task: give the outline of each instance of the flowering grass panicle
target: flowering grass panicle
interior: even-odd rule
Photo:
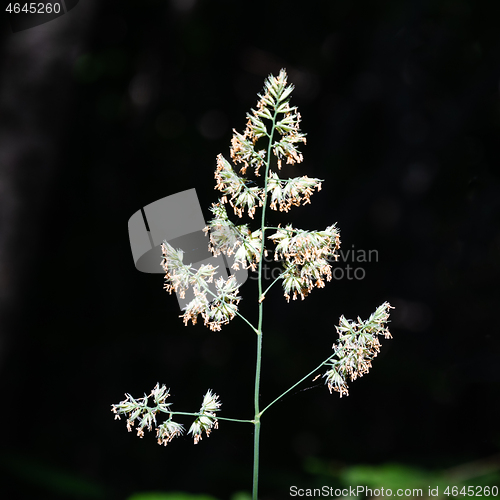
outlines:
[[[219,331],[221,327],[233,319],[237,312],[237,306],[240,300],[239,294],[239,288],[234,276],[230,276],[226,281],[221,275],[214,281],[216,274],[216,268],[209,264],[202,265],[197,269],[183,263],[183,251],[174,249],[166,240],[162,245],[163,258],[162,265],[166,273],[164,287],[169,293],[173,291],[179,294],[181,298],[185,298],[185,292],[190,288],[194,291],[194,298],[184,307],[183,320],[186,327],[190,320],[195,325],[199,314],[203,317],[205,325],[213,331]],[[213,281],[215,285],[215,292],[210,291],[209,286]]]
[[[358,318],[356,322],[341,316],[339,324],[336,328],[339,338],[333,346],[336,359],[329,360],[330,369],[323,376],[326,380],[329,390],[339,392],[341,397],[348,394],[348,387],[346,379],[353,381],[367,373],[372,366],[371,361],[379,354],[381,345],[378,336],[384,336],[387,340],[392,337],[386,325],[389,317],[389,311],[393,306],[386,302],[380,306],[376,310],[365,322]]]
[[[294,300],[300,295],[303,300],[315,286],[322,289],[325,285],[324,280],[331,281],[331,266],[329,262],[332,258],[337,259],[337,251],[340,247],[340,234],[335,225],[330,226],[323,231],[309,231],[294,229],[290,224],[283,228],[279,227],[277,232],[268,237],[275,243],[274,260],[283,260],[283,285],[285,298],[289,301],[291,294]]]
[[[192,415],[197,417],[189,431],[194,437],[195,445],[201,438],[201,433],[205,432],[208,436],[212,429],[218,429],[218,421],[214,414],[220,409],[219,396],[215,394],[209,389],[205,395],[199,413],[174,412],[170,409],[171,403],[165,403],[165,399],[169,396],[169,389],[164,385],[157,384],[150,395],[135,400],[130,394],[126,394],[126,399],[120,403],[112,405],[112,410],[115,415],[115,419],[119,419],[122,414],[128,415],[127,422],[127,428],[130,433],[136,419],[138,423],[137,434],[141,439],[144,435],[144,429],[151,431],[153,424],[157,425],[156,418],[156,413],[163,413],[168,414],[168,419],[161,424],[155,429],[158,444],[166,446],[174,437],[181,436],[184,432],[184,426],[172,420],[173,415],[177,414],[186,415]],[[152,398],[156,406],[148,406],[148,398]]]
[[[191,287],[195,287],[202,290],[208,289],[208,283],[212,283],[215,273],[215,268],[209,264],[203,265],[196,269],[192,268],[190,264],[183,264],[183,251],[172,247],[168,242],[164,241],[162,245],[162,250],[163,258],[161,264],[166,274],[164,287],[170,294],[174,292],[179,294],[181,298],[185,298],[185,292]]]
[[[247,209],[249,217],[253,218],[256,208],[262,206],[262,190],[258,187],[248,187],[245,179],[236,174],[227,160],[220,154],[217,156],[217,167],[215,172],[216,188],[224,194],[222,198],[223,203],[227,203],[229,196],[229,202],[235,212],[241,219],[244,209]]]
[[[271,194],[270,209],[277,210],[288,212],[292,206],[300,206],[301,204],[310,204],[310,197],[313,193],[314,189],[321,190],[321,180],[305,176],[287,179],[280,179],[276,173],[270,171],[268,182],[268,190]]]
[[[328,367],[323,376],[330,392],[348,395],[348,380],[352,381],[368,373],[381,348],[379,337],[391,338],[387,325],[391,306],[386,301],[366,320],[350,321],[341,316],[337,332],[339,337],[328,357],[318,366],[262,409],[260,403],[264,298],[276,282],[280,282],[286,300],[307,297],[314,288],[323,288],[332,278],[330,261],[337,260],[340,246],[340,232],[335,223],[321,230],[298,229],[291,224],[266,225],[268,210],[287,212],[298,206],[310,205],[313,193],[322,189],[322,180],[304,175],[293,178],[280,177],[278,173],[287,166],[304,162],[299,146],[306,143],[306,136],[300,131],[301,116],[296,107],[289,104],[293,86],[287,84],[286,70],[281,70],[278,76],[271,76],[265,81],[263,94],[258,94],[257,106],[248,113],[244,133],[234,131],[229,150],[231,162],[221,154],[217,155],[215,173],[215,189],[221,193],[219,200],[210,207],[212,218],[205,229],[208,249],[216,257],[222,254],[233,257],[231,266],[236,272],[241,268],[258,272],[257,322],[253,323],[239,313],[240,285],[234,275],[226,279],[217,268],[210,265],[195,267],[183,261],[183,252],[165,241],[162,246],[163,259],[161,263],[165,272],[165,288],[169,293],[176,292],[183,299],[190,290],[190,301],[184,308],[181,317],[185,325],[197,323],[198,315],[202,316],[204,325],[213,331],[218,331],[237,316],[244,320],[256,336],[257,346],[254,392],[254,417],[244,420],[216,416],[220,409],[219,397],[208,389],[198,413],[173,412],[165,399],[170,395],[165,386],[156,386],[150,395],[136,400],[128,394],[126,399],[111,408],[118,418],[125,413],[129,432],[137,421],[137,433],[141,437],[155,425],[157,413],[164,413],[169,417],[156,428],[157,442],[165,445],[184,433],[184,426],[172,420],[175,415],[188,415],[196,417],[188,432],[196,444],[218,426],[218,420],[252,423],[254,430],[253,499],[258,497],[260,427],[263,414],[280,399],[319,370]],[[268,252],[274,253],[274,259],[282,262],[282,271],[264,291],[263,261]],[[228,204],[238,221],[246,215],[251,219],[246,223],[236,224],[228,214]],[[148,406],[148,398],[153,398],[154,406]]]
[[[153,423],[156,425],[156,416],[157,412],[170,413],[171,403],[165,403],[166,398],[169,397],[169,390],[163,385],[160,387],[158,383],[149,395],[145,394],[143,398],[134,399],[130,394],[126,394],[126,399],[118,404],[112,405],[112,410],[115,415],[115,419],[120,419],[120,415],[127,415],[127,430],[131,432],[136,420],[138,421],[137,432],[138,436],[142,438],[144,435],[144,428],[151,432]],[[152,398],[156,406],[148,406],[149,397]]]

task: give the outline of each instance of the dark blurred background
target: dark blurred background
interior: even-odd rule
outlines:
[[[312,197],[312,204],[269,219],[292,221],[299,227],[318,230],[338,221],[344,250],[377,250],[377,259],[367,263],[343,262],[339,266],[363,267],[363,279],[336,279],[304,300],[287,303],[278,286],[266,299],[261,402],[267,404],[329,355],[340,315],[365,318],[386,299],[394,305],[391,327],[394,339],[386,342],[369,375],[352,383],[348,399],[329,394],[322,381],[308,382],[264,415],[261,438],[261,498],[288,498],[291,484],[306,488],[345,485],[439,484],[499,485],[500,479],[498,278],[500,267],[499,96],[500,40],[495,3],[469,0],[273,2],[185,0],[101,1],[83,0],[67,14],[45,24],[13,34],[7,16],[2,11],[0,46],[0,462],[2,499],[81,498],[126,499],[135,493],[181,491],[228,499],[237,491],[251,491],[253,426],[220,421],[220,429],[194,447],[190,437],[179,438],[160,448],[151,433],[141,440],[126,431],[124,420],[114,422],[109,406],[122,400],[126,391],[139,398],[159,381],[171,388],[173,410],[197,411],[207,388],[215,389],[223,403],[221,416],[252,419],[255,336],[240,319],[215,334],[201,325],[183,327],[176,299],[162,290],[163,276],[138,273],[131,257],[127,225],[129,217],[144,205],[177,192],[195,187],[207,221],[209,205],[217,199],[213,177],[217,153],[228,155],[233,127],[241,132],[267,76],[286,67],[308,138],[303,165],[283,170],[285,176],[307,175],[324,179],[323,190]],[[256,281],[251,279],[242,287],[241,312],[256,320]]]

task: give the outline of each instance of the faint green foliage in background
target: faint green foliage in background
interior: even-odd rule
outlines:
[[[131,496],[126,500],[219,500],[212,496],[201,494],[193,494],[181,492],[171,492],[167,493],[153,492],[147,493],[138,493]],[[251,500],[251,494],[246,492],[237,492],[232,495],[231,500]]]
[[[79,499],[103,499],[107,497],[104,487],[92,480],[78,474],[69,472],[55,465],[52,465],[34,458],[13,454],[4,453],[0,458],[0,468],[7,471],[11,475],[18,477],[23,481],[42,491],[49,492],[54,498]]]
[[[412,465],[396,463],[388,463],[377,465],[359,465],[345,466],[338,463],[331,463],[311,456],[304,462],[304,468],[309,474],[314,475],[314,484],[327,484],[342,488],[364,486],[373,490],[382,488],[390,489],[394,492],[399,489],[422,489],[424,498],[428,496],[428,489],[438,488],[439,495],[432,498],[453,498],[452,494],[446,495],[445,491],[447,487],[451,489],[454,485],[460,490],[464,487],[472,486],[476,487],[495,486],[500,485],[500,454],[478,460],[467,462],[451,467],[431,469],[426,469]]]

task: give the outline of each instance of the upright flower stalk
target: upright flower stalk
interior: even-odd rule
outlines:
[[[275,109],[272,119],[271,129],[269,136],[267,154],[265,165],[264,188],[264,197],[262,205],[261,224],[261,230],[262,238],[260,248],[260,252],[258,272],[258,295],[259,313],[257,335],[257,348],[255,378],[254,391],[254,419],[255,423],[254,434],[254,452],[253,475],[253,484],[252,489],[254,498],[257,498],[258,487],[259,467],[260,431],[260,401],[259,397],[260,393],[260,383],[262,352],[262,346],[263,332],[262,328],[263,322],[263,296],[262,269],[264,260],[265,244],[264,236],[266,228],[265,224],[265,220],[268,197],[268,178],[270,166],[272,141],[274,136],[277,114]],[[267,109],[264,105],[260,106],[263,98],[259,102],[258,109]],[[259,121],[257,120],[257,128],[259,125]]]
[[[297,108],[288,104],[294,86],[288,85],[286,71],[282,69],[277,77],[271,76],[267,79],[256,106],[247,116],[247,123],[243,134],[235,131],[231,140],[230,157],[234,166],[239,166],[239,174],[223,155],[218,155],[215,174],[216,190],[221,191],[221,197],[210,209],[213,216],[205,230],[209,238],[209,250],[215,255],[234,255],[232,268],[236,271],[242,268],[258,273],[258,322],[256,326],[239,313],[240,285],[233,275],[226,279],[212,265],[202,265],[196,268],[183,262],[183,252],[165,241],[162,246],[165,275],[165,288],[169,293],[176,292],[183,298],[187,289],[192,290],[194,298],[186,305],[181,316],[185,325],[196,324],[199,314],[210,331],[218,331],[237,316],[243,319],[256,335],[257,345],[254,392],[254,417],[249,420],[226,418],[216,415],[220,410],[219,396],[208,390],[197,413],[173,412],[166,400],[170,391],[158,384],[149,395],[136,400],[130,396],[111,408],[118,418],[127,414],[127,427],[130,432],[137,420],[137,433],[141,437],[156,424],[156,414],[164,414],[167,418],[156,430],[158,443],[165,445],[184,433],[183,425],[173,421],[173,415],[187,415],[196,417],[189,430],[196,444],[218,427],[218,420],[253,423],[254,429],[253,500],[258,499],[260,430],[262,415],[275,403],[298,385],[326,366],[323,377],[330,392],[348,395],[347,379],[352,381],[368,372],[380,349],[379,337],[392,338],[387,327],[391,305],[386,301],[366,320],[350,321],[341,316],[332,353],[314,369],[261,410],[260,397],[264,305],[266,295],[276,282],[281,281],[285,300],[305,299],[314,288],[323,288],[332,277],[330,261],[337,260],[341,240],[338,228],[333,224],[322,230],[306,230],[295,228],[290,224],[274,227],[266,225],[267,209],[287,212],[293,207],[309,204],[313,193],[321,189],[322,180],[305,176],[282,179],[275,170],[303,162],[303,156],[298,147],[307,141],[299,126],[301,118]],[[271,242],[274,259],[282,263],[281,274],[264,290],[263,273],[264,257],[268,254],[265,241]],[[260,226],[253,230],[248,224],[237,224],[228,216],[227,205],[232,208],[235,216],[241,218],[246,214],[251,220],[260,208]],[[254,176],[257,183],[247,177],[247,171]],[[148,406],[149,397],[153,399],[154,405]]]

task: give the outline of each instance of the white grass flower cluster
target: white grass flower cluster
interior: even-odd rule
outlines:
[[[282,69],[278,77],[270,77],[265,81],[264,95],[259,95],[258,108],[247,115],[247,125],[243,135],[235,131],[231,143],[230,155],[235,164],[241,164],[240,173],[244,175],[249,167],[254,167],[254,175],[260,176],[259,170],[262,165],[266,165],[267,178],[264,187],[247,187],[245,178],[238,176],[226,159],[220,154],[217,159],[216,188],[224,194],[220,201],[225,204],[228,199],[236,214],[241,217],[244,209],[248,210],[249,215],[252,219],[256,208],[263,205],[268,193],[271,193],[270,208],[274,210],[288,211],[292,205],[298,206],[302,203],[310,203],[310,197],[314,189],[321,190],[321,181],[304,176],[291,179],[281,179],[269,169],[269,158],[266,162],[266,151],[257,149],[257,141],[262,138],[268,138],[270,142],[269,146],[277,160],[278,169],[281,169],[283,160],[290,164],[303,162],[303,156],[296,146],[299,142],[306,142],[305,136],[299,129],[300,117],[296,107],[290,107],[288,100],[294,86],[287,84],[286,72]],[[273,140],[274,131],[278,132],[279,139]],[[271,128],[264,122],[272,121]]]
[[[164,403],[169,394],[169,389],[164,385],[157,384],[150,394],[142,398],[134,399],[130,394],[126,394],[126,399],[120,403],[112,405],[112,411],[115,415],[115,419],[120,419],[120,415],[127,415],[127,430],[131,432],[135,421],[138,420],[137,435],[142,438],[145,430],[152,431],[153,424],[157,425],[156,416],[158,412],[168,414],[168,419],[161,424],[155,429],[158,444],[166,446],[174,438],[182,435],[185,430],[183,425],[172,420],[173,415],[178,414],[196,416],[196,420],[192,424],[188,432],[194,436],[194,444],[198,443],[203,432],[209,435],[212,429],[218,429],[218,421],[214,414],[220,409],[219,397],[209,389],[205,395],[200,411],[196,413],[174,412],[170,409],[171,403]],[[155,406],[148,406],[149,397],[153,399]]]
[[[166,446],[175,437],[180,436],[184,433],[184,429],[183,425],[178,423],[171,420],[168,420],[160,425],[156,430],[157,432],[157,440],[158,444]]]
[[[324,288],[324,279],[331,281],[331,266],[328,261],[332,257],[336,259],[338,255],[337,251],[340,246],[340,234],[334,223],[323,231],[309,231],[294,229],[290,224],[284,228],[280,228],[269,238],[276,244],[274,256],[275,260],[283,260],[284,269],[283,276],[283,282],[284,294],[288,302],[292,294],[294,301],[299,294],[303,300],[314,287]]]
[[[208,438],[211,431],[218,428],[218,421],[216,417],[215,412],[219,411],[221,404],[218,400],[218,396],[212,393],[209,389],[204,398],[199,412],[200,416],[194,421],[190,428],[188,433],[193,435],[194,439],[194,444],[197,444],[202,438],[202,433],[205,432]]]
[[[393,338],[386,325],[389,317],[389,310],[393,307],[386,301],[373,312],[367,321],[363,321],[358,317],[357,321],[348,320],[342,315],[339,324],[336,328],[339,338],[333,346],[336,359],[329,360],[330,369],[323,375],[330,391],[340,392],[340,397],[348,394],[347,378],[353,381],[367,373],[372,366],[371,361],[379,354],[381,345],[378,336],[383,336],[387,339]]]
[[[270,209],[288,212],[291,207],[310,203],[313,192],[321,189],[321,180],[306,176],[284,179],[270,169],[271,152],[275,157],[279,171],[284,160],[288,164],[302,163],[304,157],[298,149],[298,144],[307,142],[299,127],[300,117],[296,107],[291,107],[288,101],[294,86],[287,84],[287,74],[283,69],[277,77],[270,77],[266,80],[263,95],[259,95],[258,108],[247,115],[247,125],[243,134],[234,131],[230,152],[231,158],[235,164],[241,164],[240,173],[245,175],[248,168],[253,167],[255,176],[260,176],[259,169],[266,166],[264,186],[249,187],[248,179],[237,174],[229,162],[221,154],[217,158],[217,168],[215,173],[216,187],[223,195],[211,209],[214,216],[205,231],[210,231],[210,250],[217,255],[220,251],[235,255],[233,268],[238,270],[240,266],[255,271],[263,255],[268,255],[262,240],[264,231],[272,229],[264,227],[251,231],[247,224],[236,225],[229,218],[224,204],[229,203],[238,217],[242,217],[245,210],[252,219],[256,209],[268,204]],[[339,230],[333,225],[322,231],[303,231],[292,227],[280,228],[271,236],[267,238],[276,244],[275,257],[284,259],[284,268],[281,275],[285,299],[304,297],[315,287],[323,287],[325,279],[331,281],[331,267],[327,259],[336,258],[340,243]],[[259,150],[257,146],[259,139],[268,138],[268,156],[266,160],[265,150]]]
[[[209,264],[200,266],[199,269],[192,269],[191,264],[183,264],[183,251],[172,247],[168,242],[164,241],[162,245],[162,250],[163,258],[161,264],[166,274],[165,278],[166,282],[164,287],[170,294],[174,292],[179,294],[181,298],[185,298],[185,292],[191,287],[195,287],[200,290],[208,288],[208,283],[212,283],[216,268]]]
[[[216,256],[223,252],[230,256],[234,254],[234,262],[231,267],[236,270],[240,270],[240,266],[245,269],[249,268],[254,272],[260,260],[260,254],[262,242],[262,230],[258,229],[252,232],[249,228],[247,224],[235,225],[229,218],[225,206],[220,202],[212,205],[211,210],[214,216],[205,229],[206,233],[210,232],[210,237],[209,250]]]
[[[195,325],[199,314],[203,317],[205,325],[213,331],[219,331],[222,325],[227,324],[236,314],[239,301],[239,288],[234,275],[225,280],[222,276],[215,280],[216,268],[209,264],[202,265],[197,269],[183,263],[183,252],[172,247],[168,242],[164,241],[162,248],[163,257],[162,266],[166,274],[165,278],[166,282],[164,287],[169,293],[176,292],[184,299],[186,290],[191,287],[194,292],[194,298],[185,306],[182,318],[186,326],[190,320]],[[214,281],[215,286],[215,293],[211,292],[208,285]]]
[[[283,211],[288,212],[292,206],[298,206],[310,203],[310,197],[313,193],[315,188],[319,191],[321,190],[321,180],[305,176],[287,179],[280,179],[276,173],[270,171],[267,190],[271,194],[270,205],[271,209]]]
[[[227,203],[229,196],[229,202],[238,216],[242,217],[243,211],[247,209],[249,217],[253,218],[256,207],[262,206],[262,190],[258,187],[246,187],[245,179],[239,176],[233,169],[228,161],[220,154],[217,156],[217,166],[215,174],[216,184],[216,189],[222,192],[224,196],[220,199],[223,203]]]
[[[156,416],[158,412],[170,414],[169,424],[168,428],[163,425],[156,429],[160,441],[167,441],[163,444],[167,444],[174,436],[183,434],[183,426],[172,421],[172,413],[170,409],[171,403],[165,403],[166,398],[169,397],[169,391],[164,384],[160,387],[158,383],[149,395],[145,394],[143,398],[134,399],[130,394],[126,394],[126,399],[118,404],[112,405],[112,412],[115,413],[115,419],[120,419],[120,415],[127,415],[127,430],[131,432],[136,420],[138,421],[137,430],[137,435],[142,438],[144,435],[144,429],[151,431],[153,424],[157,425]],[[148,406],[149,397],[153,399],[155,406]]]

